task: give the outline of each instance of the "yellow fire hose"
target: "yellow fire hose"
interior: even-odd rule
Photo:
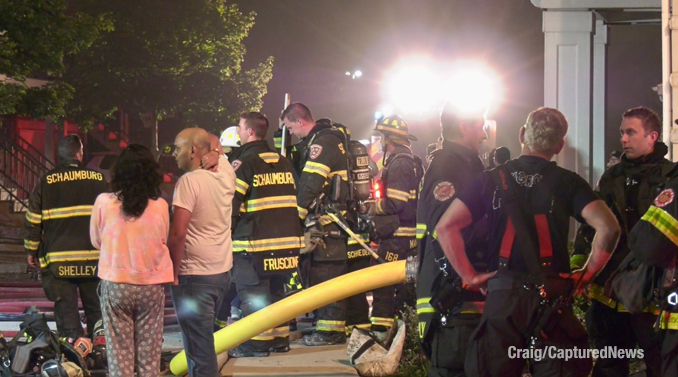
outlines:
[[[416,275],[418,267],[416,261],[411,260],[380,264],[341,276],[297,293],[250,315],[219,331],[214,334],[215,352],[219,354],[232,348],[268,330],[308,312],[354,295],[387,286],[412,281]],[[184,375],[187,371],[187,361],[184,350],[172,359],[170,366],[171,372],[175,375]]]

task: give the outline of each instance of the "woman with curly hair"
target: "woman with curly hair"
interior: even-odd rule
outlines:
[[[98,275],[101,279],[100,288],[101,307],[104,323],[110,377],[120,376],[125,377],[136,375],[140,377],[156,377],[159,373],[161,353],[165,296],[163,284],[173,282],[173,267],[166,242],[169,229],[169,218],[168,205],[161,197],[159,186],[162,181],[159,166],[148,148],[137,144],[131,144],[121,153],[113,170],[112,192],[99,195],[92,210],[90,233],[92,243],[100,252]]]

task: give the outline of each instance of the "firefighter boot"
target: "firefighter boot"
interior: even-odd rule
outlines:
[[[245,350],[242,346],[238,346],[228,351],[229,357],[236,358],[260,357],[266,357],[270,355],[270,351],[255,351]]]
[[[313,334],[304,336],[301,341],[303,345],[310,346],[322,346],[338,344],[346,344],[346,334],[342,332],[314,332]]]

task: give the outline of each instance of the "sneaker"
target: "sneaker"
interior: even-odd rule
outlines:
[[[244,350],[239,346],[228,351],[228,355],[233,358],[237,358],[260,357],[266,357],[270,355],[270,351],[246,351]]]
[[[304,336],[301,341],[303,345],[310,346],[324,346],[338,344],[346,344],[346,334],[337,332],[327,335],[322,334],[317,332],[312,333],[314,334]]]

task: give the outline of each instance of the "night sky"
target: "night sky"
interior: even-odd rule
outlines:
[[[520,154],[517,133],[528,113],[543,104],[543,68],[544,36],[542,30],[542,11],[526,0],[248,0],[238,3],[242,11],[257,13],[255,24],[245,42],[247,49],[245,68],[250,67],[271,55],[275,58],[273,74],[262,109],[274,126],[282,109],[285,93],[289,92],[293,99],[309,106],[315,118],[328,117],[349,127],[355,138],[368,138],[374,125],[373,114],[382,101],[380,83],[386,73],[399,59],[412,55],[427,55],[442,61],[475,59],[483,61],[501,77],[504,89],[504,103],[494,111],[492,118],[497,119],[497,144],[509,146],[513,156]],[[659,26],[612,26],[609,35],[608,60],[607,152],[619,146],[617,132],[621,113],[627,108],[642,104],[661,112],[661,104],[651,88],[661,81],[661,51]],[[440,131],[435,119],[410,122],[411,132],[421,140],[414,144],[415,151],[422,155],[426,145],[436,140]],[[344,72],[359,69],[365,73],[361,79],[351,80]]]

